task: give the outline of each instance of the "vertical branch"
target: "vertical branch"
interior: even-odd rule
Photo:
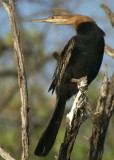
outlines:
[[[114,73],[110,80],[110,82],[108,82],[107,74],[107,70],[105,68],[105,72],[102,85],[100,91],[100,95],[98,100],[96,109],[96,113],[100,113],[99,114],[95,114],[97,115],[92,119],[93,123],[92,135],[90,139],[90,147],[87,154],[86,160],[101,160],[102,158],[104,146],[104,143],[107,131],[109,125],[110,119],[114,110]]]
[[[72,108],[69,114],[67,114],[66,121],[66,130],[65,134],[64,141],[61,145],[58,158],[56,159],[59,160],[70,160],[70,156],[73,148],[76,137],[78,133],[80,127],[83,122],[88,118],[88,114],[87,113],[85,101],[84,101],[86,97],[85,98],[85,94],[87,90],[87,77],[84,77],[79,80],[73,79],[72,78],[72,82],[77,82],[77,80],[79,84],[78,86],[79,90],[74,101]]]
[[[22,160],[28,160],[29,158],[29,151],[28,153],[29,145],[28,127],[29,126],[28,117],[28,109],[29,111],[28,98],[27,85],[25,72],[24,65],[24,60],[21,46],[20,42],[20,38],[19,31],[17,28],[16,24],[16,20],[15,13],[14,4],[13,0],[9,0],[9,3],[8,3],[3,0],[1,0],[2,3],[8,13],[9,18],[10,22],[11,28],[12,37],[14,46],[15,55],[17,63],[18,77],[18,82],[20,90],[21,102],[22,103],[21,107],[21,111],[22,127],[22,149],[23,147],[22,156]]]

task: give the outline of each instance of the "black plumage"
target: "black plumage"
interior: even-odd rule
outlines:
[[[66,101],[74,95],[78,91],[76,83],[71,83],[71,79],[74,78],[78,79],[87,75],[88,85],[94,80],[98,73],[102,62],[104,51],[104,32],[98,27],[96,23],[90,22],[81,22],[77,29],[77,35],[72,37],[68,43],[65,47],[60,56],[58,59],[57,66],[54,74],[52,83],[49,89],[50,90],[52,90],[52,93],[56,88],[57,100],[55,110],[51,119],[47,127],[43,133],[40,139],[35,151],[35,155],[42,156],[46,156],[49,152],[52,147],[58,132],[64,112]]]

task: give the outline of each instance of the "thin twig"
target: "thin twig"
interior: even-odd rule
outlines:
[[[10,156],[10,154],[6,152],[3,148],[3,146],[2,148],[0,144],[0,154],[3,159],[8,160],[16,160],[14,158]]]
[[[67,115],[66,120],[67,124],[66,125],[66,131],[64,139],[64,141],[61,145],[58,158],[55,159],[59,160],[70,160],[70,156],[73,148],[76,137],[78,133],[79,129],[81,125],[88,117],[87,111],[85,106],[85,101],[84,101],[86,97],[85,98],[85,94],[87,90],[87,77],[83,77],[79,83],[79,79],[78,81],[79,85],[79,90],[74,101],[72,108],[69,114]]]
[[[23,147],[22,156],[22,160],[28,160],[29,158],[29,150],[28,152],[29,147],[29,143],[28,128],[29,125],[28,120],[28,112],[29,108],[28,101],[28,96],[27,87],[25,71],[24,66],[24,60],[21,46],[20,42],[20,38],[19,31],[17,28],[16,24],[16,20],[14,6],[13,0],[9,0],[9,3],[8,3],[3,0],[1,0],[2,3],[4,7],[8,13],[9,18],[11,27],[12,37],[14,45],[15,54],[17,63],[18,77],[18,82],[20,90],[21,99],[22,107],[21,105],[21,110],[22,128],[22,149]]]
[[[0,71],[0,78],[2,78],[7,77],[7,78],[12,76],[17,78],[17,71],[13,69],[10,69],[6,70]]]

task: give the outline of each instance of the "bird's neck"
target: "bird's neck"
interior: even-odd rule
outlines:
[[[102,39],[100,38],[102,37],[106,34],[94,23],[88,22],[84,23],[81,23],[77,30],[77,35],[82,39],[88,41],[86,40],[91,41],[93,39],[97,41],[98,39]]]

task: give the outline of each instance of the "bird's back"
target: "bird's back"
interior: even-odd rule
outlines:
[[[76,44],[72,52],[71,59],[70,57],[69,63],[67,67],[66,72],[70,72],[68,73],[72,75],[71,76],[72,78],[76,78],[77,79],[87,75],[88,79],[88,84],[90,84],[97,75],[99,71],[102,62],[104,51],[104,39],[102,36],[100,39],[96,40],[94,39],[85,43],[86,42],[82,40],[84,39],[80,39],[80,36],[75,36],[74,39],[76,42]],[[64,79],[64,76],[63,77]]]
[[[57,95],[65,95],[66,93],[66,99],[70,98],[71,96],[77,92],[76,86],[77,85],[70,82],[72,78],[74,78],[78,79],[84,76],[87,76],[88,80],[88,85],[90,84],[97,75],[99,71],[102,62],[104,51],[104,33],[96,24],[92,24],[92,27],[90,24],[86,23],[87,24],[84,24],[78,32],[76,36],[72,37],[62,52],[60,57],[60,61],[58,62],[57,67],[54,74],[54,79],[51,85],[52,88],[56,88]],[[90,28],[89,30],[88,26],[89,24]]]

